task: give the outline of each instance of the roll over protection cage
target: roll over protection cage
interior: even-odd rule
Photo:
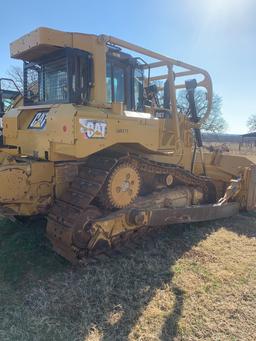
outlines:
[[[194,128],[198,128],[208,119],[211,112],[212,106],[213,91],[211,78],[209,74],[205,69],[199,68],[187,63],[177,60],[168,57],[150,50],[114,37],[105,35],[99,35],[98,39],[100,43],[116,45],[124,48],[152,58],[159,61],[151,63],[144,65],[144,69],[150,68],[150,69],[162,67],[166,66],[168,70],[167,74],[159,75],[161,76],[150,77],[150,81],[163,80],[168,80],[169,84],[170,96],[170,107],[173,113],[177,113],[176,90],[182,89],[186,89],[185,81],[184,84],[175,84],[175,80],[179,78],[190,76],[203,76],[203,80],[199,81],[197,84],[198,87],[204,87],[207,93],[207,109],[205,113],[200,119],[197,123],[191,123]],[[175,74],[173,70],[174,66],[179,67],[185,69]],[[177,119],[175,124],[178,125]],[[177,128],[177,133],[179,130]]]
[[[142,47],[114,37],[106,35],[94,35],[72,32],[64,32],[43,27],[40,27],[11,43],[11,57],[18,59],[29,61],[33,61],[44,55],[62,48],[77,48],[92,53],[94,62],[94,80],[95,88],[92,92],[93,101],[98,105],[107,106],[106,99],[106,86],[104,82],[106,63],[106,58],[103,52],[107,52],[108,46],[124,48],[138,53],[142,56],[147,56],[157,61],[146,64],[142,68],[150,70],[164,66],[167,67],[168,72],[159,76],[150,77],[150,81],[165,80],[169,80],[170,104],[170,109],[174,116],[178,117],[176,98],[176,90],[181,89],[185,89],[185,84],[175,84],[175,80],[190,76],[201,76],[204,78],[198,82],[198,86],[206,89],[208,96],[208,106],[204,116],[200,117],[200,121],[197,123],[190,122],[192,128],[198,127],[204,123],[210,115],[212,102],[212,84],[210,76],[207,71],[187,63],[176,60]],[[173,73],[175,67],[180,67],[181,71]]]

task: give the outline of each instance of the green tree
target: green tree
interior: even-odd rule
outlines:
[[[256,114],[254,114],[250,116],[247,121],[247,125],[249,132],[255,132],[256,130]]]
[[[202,129],[209,132],[220,133],[224,132],[227,128],[227,123],[223,117],[222,110],[222,98],[218,95],[214,93],[213,98],[212,109],[209,117],[207,121],[203,124]],[[207,100],[205,92],[202,90],[195,90],[195,99],[197,110],[198,116],[201,117],[206,113],[207,107]],[[188,111],[189,104],[186,97],[186,90],[179,92],[177,99],[177,103],[179,108],[184,112]]]

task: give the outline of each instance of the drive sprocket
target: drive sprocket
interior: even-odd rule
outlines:
[[[141,186],[141,177],[139,172],[135,165],[128,161],[126,161],[116,166],[109,176],[106,182],[102,195],[103,202],[104,206],[111,209],[116,208],[120,209],[128,206],[136,199],[140,192]]]

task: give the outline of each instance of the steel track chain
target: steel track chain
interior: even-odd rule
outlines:
[[[176,165],[170,165],[145,159],[146,158],[140,159],[134,157],[139,163],[139,169],[148,172],[155,174],[166,174],[166,175],[170,174],[177,180],[181,182],[186,185],[196,187],[200,187],[205,195],[205,199],[207,203],[213,203],[216,199],[216,192],[214,186],[211,181],[211,179],[205,176],[198,176],[194,174],[183,168]]]
[[[205,194],[209,192],[209,179],[205,177],[197,176],[176,165],[170,165],[153,161],[147,159],[129,155],[118,158],[105,157],[103,156],[91,157],[86,160],[84,164],[80,164],[78,175],[70,185],[68,189],[60,198],[55,200],[48,214],[47,231],[47,235],[51,242],[55,251],[62,256],[71,262],[76,263],[83,260],[89,253],[91,260],[105,255],[112,254],[108,247],[97,247],[93,250],[87,250],[86,243],[91,239],[90,230],[88,230],[88,240],[84,240],[84,236],[80,243],[74,244],[74,236],[79,240],[79,232],[91,220],[99,217],[100,212],[92,203],[99,194],[112,170],[121,162],[126,161],[136,163],[140,171],[156,174],[171,174],[177,180],[189,186],[201,187]],[[122,233],[119,237],[115,237],[115,240],[111,240],[111,245],[119,247],[127,242],[131,236],[136,235],[136,230],[128,233]],[[143,227],[144,231],[148,227]]]

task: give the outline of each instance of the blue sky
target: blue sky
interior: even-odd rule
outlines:
[[[24,34],[40,26],[46,26],[62,30],[101,34],[106,33],[132,42],[170,56],[207,69],[213,77],[214,91],[223,98],[223,114],[229,125],[228,132],[242,133],[247,131],[246,122],[249,115],[256,113],[256,0],[146,0],[131,0],[127,1],[117,0],[100,1],[96,0],[79,0],[67,1],[63,0],[23,1],[13,0],[1,2],[0,51],[0,75],[4,75],[10,65],[21,64],[9,58],[9,43]]]

